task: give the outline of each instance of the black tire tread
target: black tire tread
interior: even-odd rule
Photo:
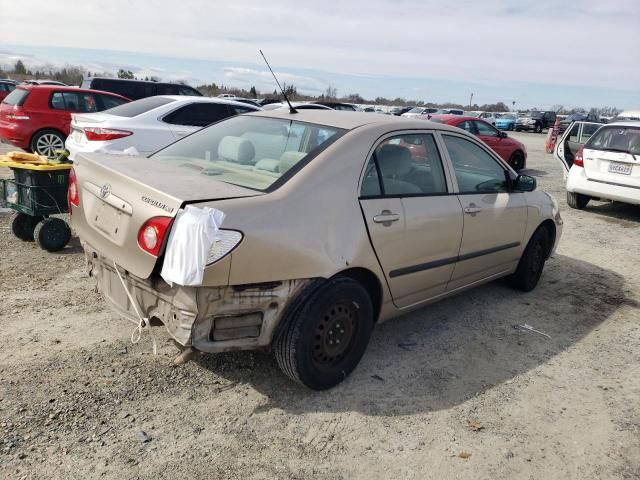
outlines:
[[[581,210],[585,208],[589,202],[591,198],[589,196],[580,194],[572,192],[567,192],[567,204],[572,208]]]
[[[34,238],[37,245],[42,249],[49,252],[53,252],[58,251],[64,248],[69,241],[71,237],[71,231],[69,227],[64,220],[55,217],[51,217],[43,220],[39,222],[36,226],[34,230]],[[59,248],[53,248],[42,241],[41,236],[41,232],[44,227],[50,226],[55,223],[58,224],[60,228],[64,228],[65,236],[65,240]]]
[[[549,240],[549,236],[548,227],[541,225],[534,233],[531,237],[521,257],[517,268],[514,274],[509,277],[509,283],[514,288],[523,291],[528,292],[534,289],[538,282],[540,277],[536,281],[532,286],[528,284],[527,260],[536,242],[541,241],[543,244],[543,249],[546,254],[547,250],[547,243]],[[544,261],[543,263],[540,275],[542,275],[542,271],[544,267]]]

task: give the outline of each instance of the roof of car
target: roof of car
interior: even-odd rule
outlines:
[[[616,121],[605,124],[603,125],[608,127],[611,126],[622,126],[626,127],[630,126],[635,127],[640,127],[640,120],[616,120]]]
[[[40,91],[50,91],[52,90],[66,92],[98,93],[125,99],[129,100],[128,98],[118,94],[110,92],[94,89],[85,89],[77,87],[70,86],[52,85],[41,85],[25,84],[21,84],[16,86],[17,89]]]
[[[419,129],[426,128],[430,129],[454,131],[459,132],[457,128],[433,122],[428,122],[425,120],[402,117],[391,115],[372,115],[371,113],[359,112],[348,112],[336,110],[317,110],[313,109],[301,110],[294,114],[290,113],[288,109],[278,109],[274,110],[253,112],[248,115],[260,116],[305,122],[317,124],[349,130],[357,128],[365,125],[381,125],[403,129]]]
[[[228,97],[212,97],[189,95],[159,95],[156,97],[160,97],[170,99],[174,101],[193,101],[202,102],[221,103],[247,107],[259,109],[259,107],[249,104],[243,102],[237,101],[232,98]]]
[[[477,117],[469,116],[464,116],[452,114],[435,114],[430,117],[446,122],[454,120],[462,122],[463,121],[485,121],[482,119]]]

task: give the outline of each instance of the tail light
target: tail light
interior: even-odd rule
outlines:
[[[92,141],[106,141],[113,140],[126,137],[132,135],[133,132],[123,130],[103,128],[97,127],[88,127],[83,129],[87,140]]]
[[[20,107],[15,106],[11,112],[12,113],[7,113],[5,118],[8,120],[18,120],[22,121],[31,119],[29,115],[25,114],[24,110]]]
[[[165,240],[167,234],[173,218],[171,217],[157,216],[159,217],[153,217],[145,222],[140,229],[138,233],[138,243],[141,248],[148,253],[156,257],[158,256]]]
[[[75,172],[73,168],[69,170],[68,183],[68,190],[67,195],[69,207],[74,206],[79,206],[79,193],[78,184]],[[70,213],[72,208],[69,208]]]
[[[574,158],[573,165],[584,168],[583,151],[584,147],[580,147],[577,153]]]

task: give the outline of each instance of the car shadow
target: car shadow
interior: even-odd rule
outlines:
[[[535,169],[526,168],[521,170],[518,173],[532,176],[537,177],[542,177],[548,175],[547,171]]]
[[[603,220],[624,226],[625,222],[631,222],[640,223],[640,206],[618,202],[600,202],[592,200],[585,209],[586,212],[598,214]]]
[[[287,379],[279,370],[273,356],[266,352],[238,352],[214,355],[201,355],[194,361],[234,384],[247,384],[265,396],[268,401],[256,409],[254,413],[272,409],[282,409],[292,413],[357,411],[367,415],[399,415],[447,409],[540,366],[578,342],[592,330],[604,322],[621,306],[636,303],[624,296],[624,280],[621,275],[577,259],[559,255],[547,263],[541,282],[533,292],[527,293],[512,290],[504,281],[493,282],[377,326],[372,336],[369,346],[359,366],[343,383],[328,391],[314,392]],[[551,337],[514,328],[516,324],[528,324]]]

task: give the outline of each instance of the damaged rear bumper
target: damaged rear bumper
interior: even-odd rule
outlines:
[[[126,272],[120,266],[119,271],[130,294],[135,300],[143,317],[158,319],[163,323],[171,336],[179,345],[210,353],[261,348],[269,345],[283,314],[299,293],[312,283],[315,279],[300,279],[257,284],[214,287],[170,286],[160,278],[153,276],[148,279],[142,279]],[[137,323],[139,320],[113,265],[112,261],[103,257],[85,242],[84,247],[90,274],[96,279],[98,288],[111,308],[124,317]]]

